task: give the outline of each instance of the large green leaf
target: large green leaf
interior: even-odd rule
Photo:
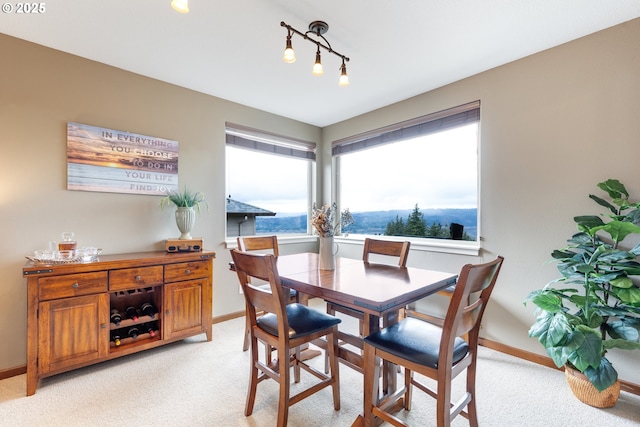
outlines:
[[[575,345],[575,350],[567,357],[570,363],[582,372],[589,367],[599,367],[603,352],[602,338],[599,333],[593,329],[583,325],[578,325],[572,334],[570,340]]]
[[[640,225],[640,211],[638,208],[627,214],[624,220],[632,223],[636,225]]]
[[[611,221],[602,227],[601,229],[606,232],[609,233],[613,241],[617,243],[623,241],[629,234],[640,233],[640,226],[634,224],[629,222],[617,221]]]
[[[573,235],[568,241],[570,243],[577,245],[584,245],[591,244],[592,242],[592,238],[588,233],[584,232],[580,232]]]
[[[535,305],[548,312],[553,313],[560,311],[562,308],[562,300],[553,292],[544,290],[532,296],[531,300]]]
[[[618,262],[615,266],[615,268],[621,271],[624,271],[627,275],[631,276],[640,275],[640,264],[636,261],[625,261],[623,262]]]
[[[617,208],[607,201],[597,196],[593,195],[589,195],[589,199],[590,198],[600,205],[608,209],[613,213],[616,214],[617,212]]]
[[[634,285],[633,281],[630,278],[626,277],[617,277],[617,278],[610,280],[611,285],[617,288],[622,288],[627,289],[633,287]]]
[[[587,215],[583,216],[577,216],[573,218],[577,225],[578,230],[582,232],[587,233],[591,236],[595,234],[594,230],[605,225],[604,221],[598,216],[592,215]]]
[[[634,286],[630,288],[615,288],[611,290],[611,293],[615,295],[619,300],[626,304],[632,305],[636,305],[640,304],[640,288]]]
[[[614,383],[619,378],[616,371],[611,364],[605,357],[601,357],[600,362],[597,367],[589,367],[583,371],[584,374],[598,391],[603,391]]]
[[[605,181],[597,184],[598,188],[599,188],[608,193],[609,196],[613,199],[628,198],[629,195],[624,185],[619,180],[615,179],[609,179]]]
[[[608,263],[615,263],[622,260],[630,259],[634,259],[635,257],[634,255],[626,251],[620,250],[609,250],[604,252],[599,255],[598,261]]]
[[[635,247],[628,251],[637,257],[639,254],[640,256],[640,243],[638,243]],[[640,213],[640,209],[638,212]]]
[[[570,335],[572,328],[567,319],[562,313],[553,314],[545,311],[542,311],[529,331],[529,337],[537,337],[540,343],[546,348],[557,346],[567,341],[567,340]]]

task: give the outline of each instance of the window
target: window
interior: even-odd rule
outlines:
[[[296,140],[227,123],[226,128],[226,187],[228,196],[226,205],[227,227],[227,237],[235,237],[241,235],[278,234],[306,234],[308,225],[307,217],[311,198],[312,173],[315,166],[315,143]]]
[[[475,102],[334,142],[331,149],[336,163],[338,200],[342,209],[349,208],[356,222],[343,231],[352,234],[387,235],[478,241],[478,158],[480,103]]]

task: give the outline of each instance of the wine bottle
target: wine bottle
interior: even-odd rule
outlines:
[[[141,307],[141,313],[154,319],[155,319],[157,312],[158,312],[154,305],[148,302],[145,302]]]
[[[118,309],[115,308],[111,310],[111,312],[110,321],[116,325],[117,326],[119,326],[122,319],[121,315]]]
[[[127,317],[131,319],[135,322],[139,321],[138,320],[138,315],[137,310],[132,306],[128,306],[130,307],[127,307],[125,312]]]
[[[120,346],[121,344],[121,337],[119,331],[113,331],[111,335],[111,341],[114,342],[115,346]]]
[[[134,340],[138,338],[139,332],[138,328],[135,325],[128,330],[128,336],[134,339]]]
[[[144,325],[143,330],[147,333],[152,337],[155,337],[156,333],[156,328],[155,322],[151,322]]]

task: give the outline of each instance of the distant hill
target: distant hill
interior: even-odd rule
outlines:
[[[398,210],[367,212],[352,212],[355,223],[346,228],[345,232],[357,234],[383,235],[388,223],[396,220],[396,216],[406,221],[413,209],[407,210]],[[420,209],[428,226],[435,222],[446,226],[455,223],[463,224],[465,232],[475,239],[477,235],[477,209]],[[307,228],[307,214],[296,215],[267,217],[257,217],[256,225],[258,234],[279,233],[305,233]]]

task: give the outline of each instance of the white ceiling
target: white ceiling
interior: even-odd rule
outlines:
[[[169,0],[54,0],[44,2],[46,10],[41,14],[0,13],[0,32],[204,93],[318,126],[326,126],[373,110],[640,16],[640,0],[256,0],[189,0],[190,14],[182,15],[172,9]],[[309,22],[321,19],[329,24],[329,31],[324,35],[334,49],[350,58],[347,68],[351,83],[349,87],[338,87],[340,59],[324,51],[322,57],[325,73],[320,77],[310,75],[315,57],[315,45],[296,35],[292,39],[297,58],[295,64],[285,64],[282,59],[287,30],[279,25],[281,20],[303,32],[307,31]]]

